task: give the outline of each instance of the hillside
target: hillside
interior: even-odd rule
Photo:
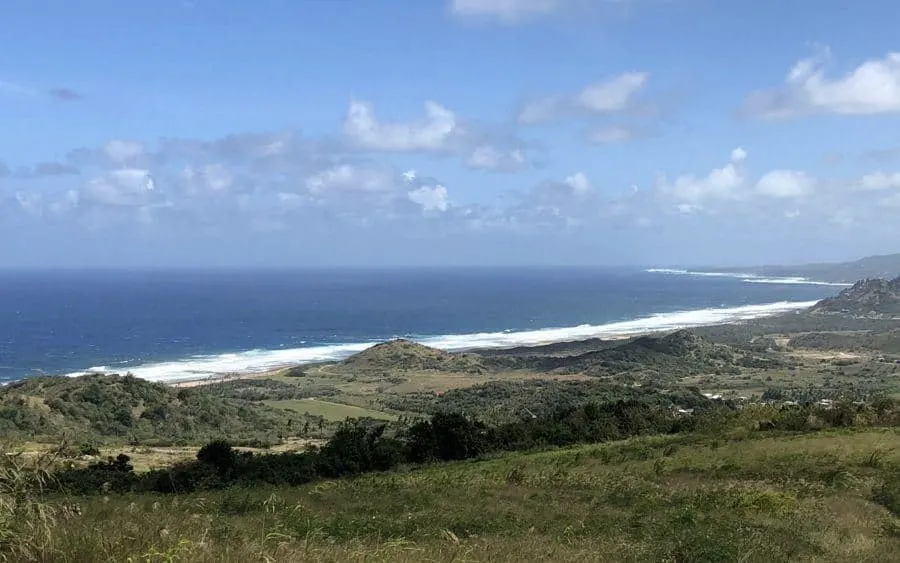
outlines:
[[[892,280],[880,279],[866,279],[857,282],[852,286],[842,291],[836,296],[824,299],[812,308],[810,312],[816,314],[837,313],[858,316],[866,316],[873,317],[886,316],[891,317],[900,316],[900,276]]]
[[[341,362],[340,367],[361,372],[384,371],[431,371],[477,373],[483,373],[487,370],[478,356],[471,354],[459,354],[442,351],[402,339],[398,339],[373,346]]]
[[[18,438],[26,440],[58,442],[63,439],[75,441],[158,443],[162,442],[199,444],[216,437],[227,436],[232,439],[250,441],[263,438],[284,425],[282,415],[274,410],[246,402],[211,396],[194,389],[180,389],[127,376],[97,374],[77,377],[43,377],[31,378],[0,388],[0,435],[6,438]]]
[[[100,495],[77,499],[81,517],[59,518],[41,561],[62,560],[47,554],[57,550],[69,561],[181,561],[225,563],[251,561],[555,561],[680,561],[684,562],[859,561],[895,561],[900,548],[900,440],[892,429],[842,430],[808,434],[759,432],[725,435],[656,436],[535,453],[509,454],[485,461],[439,464],[416,470],[374,474],[295,487],[266,486],[165,497],[155,494]]]
[[[668,379],[692,374],[722,371],[733,365],[736,360],[735,351],[727,346],[710,343],[689,330],[681,330],[664,336],[651,335],[634,338],[611,347],[573,356],[535,358],[530,360],[532,366],[541,369],[600,376],[611,375],[621,375],[627,373],[653,375]]]
[[[814,332],[799,334],[791,338],[788,343],[790,347],[823,350],[835,350],[855,352],[864,351],[874,351],[889,354],[900,354],[900,328],[883,332],[871,331]]]

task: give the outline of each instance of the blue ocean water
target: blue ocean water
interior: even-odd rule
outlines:
[[[89,370],[126,372],[154,380],[175,380],[223,372],[256,371],[287,363],[336,359],[362,349],[376,341],[402,336],[447,349],[527,344],[713,323],[796,309],[835,292],[838,288],[789,279],[765,280],[739,275],[694,275],[684,272],[568,269],[456,270],[208,271],[0,272],[0,382],[42,373],[67,374]]]

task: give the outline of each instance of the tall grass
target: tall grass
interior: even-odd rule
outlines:
[[[9,453],[7,448],[2,448],[2,457],[0,457],[0,561],[34,560],[44,553],[53,540],[53,532],[57,511],[45,498],[45,488],[50,476],[49,470],[55,458],[55,452],[45,452],[35,456],[26,456],[23,452]]]
[[[895,477],[900,469],[900,437],[895,430],[832,430],[811,434],[757,434],[731,437],[699,435],[655,436],[527,454],[516,454],[308,484],[300,487],[262,486],[171,496],[136,494],[83,497],[83,514],[67,518],[59,512],[52,531],[32,549],[8,559],[73,563],[110,561],[140,563],[180,562],[319,561],[650,561],[709,562],[742,561],[895,561],[900,549],[900,519],[894,513],[898,496]]]

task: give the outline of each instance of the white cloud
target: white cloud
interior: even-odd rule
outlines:
[[[358,166],[343,164],[326,169],[311,176],[305,182],[306,187],[311,194],[320,195],[334,194],[336,192],[383,192],[392,190],[396,186],[390,170],[378,167]]]
[[[879,171],[863,176],[860,180],[858,184],[859,189],[870,191],[877,191],[889,189],[900,189],[900,173],[889,174]]]
[[[531,124],[549,121],[571,113],[584,112],[606,115],[620,113],[628,109],[633,105],[634,97],[646,84],[650,76],[647,72],[631,71],[589,85],[578,92],[566,94],[557,94],[529,102],[519,111],[518,119],[520,123]]]
[[[424,212],[437,211],[447,211],[450,205],[449,197],[447,189],[442,185],[438,185],[432,186],[422,186],[414,190],[409,191],[407,194],[408,200],[419,205]]]
[[[792,170],[773,170],[761,177],[756,186],[756,191],[763,196],[780,199],[785,198],[800,198],[811,194],[815,191],[816,180],[804,172]]]
[[[610,126],[600,128],[592,132],[588,136],[588,140],[594,143],[601,144],[610,144],[626,142],[637,138],[639,134],[635,129],[622,126]]]
[[[526,164],[526,158],[524,154],[521,150],[517,149],[509,151],[502,151],[491,145],[482,145],[475,148],[469,158],[467,164],[470,168],[494,171],[515,171],[523,168]]]
[[[552,120],[559,116],[561,110],[565,109],[570,100],[562,96],[551,96],[528,102],[520,111],[518,117],[519,122],[525,124],[534,124]]]
[[[117,206],[144,205],[155,189],[155,184],[149,170],[132,168],[124,168],[108,172],[105,176],[91,180],[85,188],[85,194],[91,201],[102,204]]]
[[[199,167],[195,167],[188,165],[182,172],[181,177],[187,192],[191,194],[196,194],[206,192],[214,193],[227,191],[234,183],[234,177],[230,171],[222,164],[212,164]]]
[[[132,141],[122,140],[117,139],[110,141],[104,146],[103,150],[108,158],[115,162],[125,162],[140,156],[144,153],[144,146],[140,143]]]
[[[684,214],[688,214],[693,213],[702,209],[702,207],[698,205],[694,204],[677,204],[676,208],[678,212]]]
[[[667,178],[663,177],[658,180],[657,187],[660,193],[667,195],[688,204],[698,205],[707,200],[714,200],[735,199],[740,197],[740,190],[744,187],[746,180],[744,172],[741,165],[746,158],[747,154],[743,149],[739,148],[732,150],[730,162],[723,167],[714,169],[704,177],[699,177],[692,175],[680,175],[673,182],[669,182]]]
[[[559,9],[563,5],[563,0],[452,0],[450,4],[451,12],[460,17],[479,18],[479,19],[495,21],[506,24],[517,23],[527,19],[550,14]]]
[[[819,55],[799,61],[788,73],[785,86],[777,90],[755,92],[747,100],[746,111],[751,114],[767,118],[784,118],[806,113],[828,113],[858,115],[900,112],[900,52],[892,52],[879,59],[865,61],[852,70],[839,77],[827,77],[825,71],[826,64],[830,59],[830,54],[826,50]]]
[[[583,172],[578,172],[568,177],[563,182],[572,189],[575,194],[583,194],[591,190],[591,182]]]
[[[447,149],[454,136],[460,133],[456,115],[450,110],[435,102],[429,101],[425,103],[425,118],[409,122],[383,122],[378,119],[371,104],[363,101],[351,101],[343,128],[346,135],[360,147],[371,150],[391,152],[437,151]]]
[[[610,113],[622,111],[627,107],[632,98],[646,83],[649,78],[649,74],[645,72],[627,72],[604,82],[600,82],[590,85],[581,91],[575,98],[580,106],[591,111],[601,113]]]
[[[16,192],[15,198],[21,209],[27,213],[39,217],[43,215],[43,199],[40,193],[34,193]]]

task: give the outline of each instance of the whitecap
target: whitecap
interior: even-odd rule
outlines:
[[[507,331],[429,336],[419,336],[414,339],[422,344],[449,351],[459,351],[488,348],[507,348],[595,338],[607,338],[624,337],[647,333],[735,322],[800,310],[813,306],[817,301],[799,302],[783,302],[725,308],[712,308],[655,314],[642,318],[596,325],[587,324],[571,327],[547,328],[523,331]],[[147,363],[126,369],[135,376],[151,381],[170,382],[200,379],[228,374],[248,374],[259,373],[286,366],[340,360],[362,351],[377,343],[371,341],[275,350],[258,350],[192,357],[174,361]],[[109,368],[102,366],[67,375],[74,376],[90,373],[110,372]]]

